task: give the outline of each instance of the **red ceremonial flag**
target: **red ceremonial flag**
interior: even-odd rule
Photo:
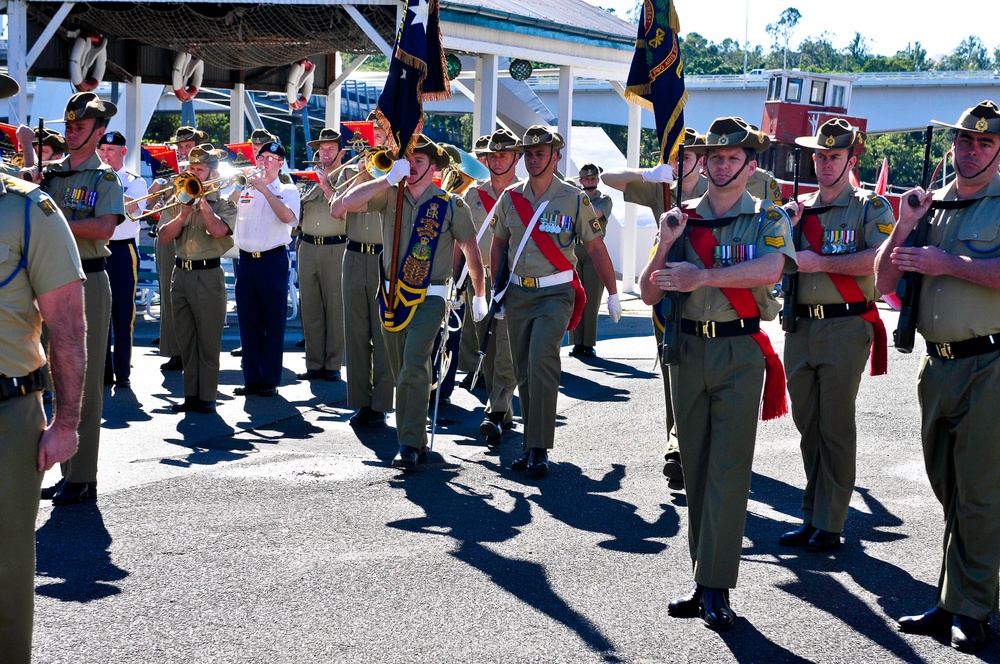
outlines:
[[[860,188],[860,183],[853,169],[849,173],[849,180],[850,184],[854,187]]]
[[[0,148],[5,156],[9,156],[19,151],[20,147],[16,135],[16,127],[6,124],[0,123]]]
[[[374,121],[349,121],[341,123],[343,131],[341,133],[344,147],[357,150],[374,145]],[[367,145],[360,145],[361,141]]]
[[[876,182],[875,193],[879,195],[885,195],[888,185],[888,177],[889,167],[887,157],[884,157],[882,165]]]
[[[320,183],[319,173],[315,171],[290,171],[289,174],[294,184],[302,180],[311,180],[317,183]]]
[[[225,148],[229,155],[229,162],[232,167],[239,168],[251,167],[257,165],[256,158],[252,144],[249,142],[241,142],[243,143],[226,144]]]

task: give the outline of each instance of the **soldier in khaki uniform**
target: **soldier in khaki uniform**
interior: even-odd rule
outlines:
[[[226,301],[225,278],[220,258],[233,247],[232,231],[236,216],[236,204],[217,190],[199,197],[195,204],[174,207],[172,218],[161,220],[157,242],[174,244],[176,256],[171,282],[171,296],[178,342],[183,363],[184,402],[172,405],[173,412],[215,413],[219,378],[222,335],[226,320]],[[189,153],[186,170],[205,182],[218,177],[218,163],[226,154],[209,144],[194,147]]]
[[[673,168],[661,165],[651,169],[623,169],[602,173],[602,180],[605,184],[624,193],[626,202],[635,203],[649,208],[658,221],[667,208],[664,197],[664,183],[674,182],[670,186],[675,203],[677,195],[677,183],[673,181]],[[658,353],[664,390],[667,441],[665,451],[663,472],[668,481],[668,488],[681,491],[684,487],[683,471],[670,392],[670,374]],[[683,167],[683,192],[681,200],[685,201],[702,196],[708,190],[708,179],[701,173],[704,161],[703,156],[690,150],[685,150]],[[654,305],[652,315],[654,336],[659,349],[663,339],[663,325],[658,308]],[[704,144],[704,138],[693,129],[685,128],[684,143],[686,148]],[[658,237],[658,233],[652,249],[654,252]]]
[[[162,371],[178,371],[182,369],[181,352],[174,323],[172,306],[171,281],[176,258],[174,242],[165,243],[157,242],[155,246],[155,257],[160,295],[160,322],[159,355],[170,358],[160,367]],[[191,150],[198,145],[208,143],[209,139],[207,133],[189,125],[177,129],[174,136],[167,142],[176,144],[178,163],[187,161]],[[163,187],[172,192],[174,177]],[[161,188],[155,182],[150,188],[151,194]]]
[[[689,293],[683,303],[678,365],[670,367],[673,402],[689,507],[689,543],[696,585],[692,593],[669,603],[669,614],[680,617],[701,616],[708,627],[719,630],[730,629],[735,619],[729,604],[729,590],[737,584],[762,386],[764,390],[764,418],[782,414],[786,388],[780,360],[760,327],[760,319],[773,320],[779,308],[769,289],[787,271],[795,271],[795,260],[787,214],[769,202],[755,199],[745,191],[746,180],[756,167],[755,155],[767,149],[770,141],[739,118],[720,118],[713,122],[703,146],[691,146],[692,151],[705,152],[709,193],[684,205],[683,222],[671,227],[670,220],[683,217],[677,207],[660,219],[660,242],[639,281],[645,303],[655,305],[666,291]],[[671,245],[684,241],[683,262],[666,262]]]
[[[124,220],[124,192],[115,171],[101,160],[97,153],[97,146],[109,118],[115,115],[117,108],[90,91],[73,95],[68,102],[64,114],[69,157],[46,167],[43,177],[43,186],[63,212],[76,239],[86,278],[85,287],[85,309],[87,328],[87,364],[77,453],[62,466],[63,478],[56,486],[45,490],[42,496],[57,505],[76,503],[96,498],[98,457],[103,401],[104,358],[107,347],[111,301],[110,285],[105,269],[105,260],[110,254],[107,244],[117,225]]]
[[[576,357],[591,358],[596,357],[597,328],[600,307],[604,292],[603,284],[580,238],[578,238],[575,249],[577,258],[577,269],[587,297],[586,305],[581,319],[577,327],[570,334],[571,341],[574,345],[569,354]],[[595,212],[603,234],[607,235],[607,225],[610,218],[613,204],[612,200],[597,189],[603,169],[589,162],[581,168],[578,175],[579,186],[588,195]]]
[[[475,319],[480,321],[487,313],[483,268],[475,237],[475,231],[469,208],[459,196],[448,194],[432,182],[435,168],[444,169],[451,159],[440,146],[420,134],[409,158],[396,161],[388,174],[354,188],[334,201],[333,211],[378,211],[383,217],[383,237],[392,238],[396,215],[397,185],[405,177],[406,183],[399,235],[399,263],[392,266],[392,247],[388,245],[382,255],[384,274],[398,272],[397,292],[412,303],[409,307],[396,306],[392,318],[384,315],[386,344],[390,364],[396,380],[396,427],[400,447],[391,465],[411,470],[426,457],[426,417],[432,378],[432,351],[435,340],[441,332],[456,246],[465,254],[476,295],[473,304]]]
[[[379,277],[378,255],[382,252],[382,216],[376,211],[347,212],[334,210],[332,213],[346,218],[347,245],[344,257],[342,286],[346,325],[347,398],[348,406],[358,410],[349,420],[352,426],[385,426],[386,412],[392,409],[394,380],[388,361],[378,307]],[[356,187],[369,179],[364,162],[357,167],[349,166],[342,171],[337,182],[337,195],[346,193],[349,181]],[[376,125],[374,129],[375,146],[383,145],[385,138],[385,132]]]
[[[921,273],[917,329],[926,341],[927,353],[922,358],[917,383],[925,464],[931,487],[942,505],[945,519],[944,549],[935,607],[921,615],[900,618],[900,631],[951,638],[952,646],[965,652],[983,648],[988,638],[990,613],[995,612],[1000,573],[1000,449],[995,418],[1000,410],[1000,233],[1000,109],[993,101],[984,101],[964,112],[956,124],[939,123],[957,130],[953,141],[955,181],[932,195],[918,188],[902,196],[899,222],[877,256],[877,289],[891,293],[904,272]],[[930,226],[925,247],[908,246],[903,244],[928,209]],[[911,193],[917,197],[919,208],[906,204]]]
[[[321,181],[301,198],[302,207],[300,233],[297,254],[303,332],[306,344],[306,372],[296,375],[299,380],[340,380],[345,347],[345,329],[342,281],[342,270],[347,239],[346,232],[346,219],[331,217],[330,204],[335,192],[327,174],[337,167],[341,159],[340,133],[333,129],[323,128],[317,139],[306,144],[317,151],[318,162],[315,166]]]
[[[491,335],[482,367],[488,397],[485,420],[480,424],[480,434],[485,436],[489,445],[499,444],[503,430],[513,428],[513,413],[512,398],[517,383],[510,348],[509,332],[506,319],[493,320]],[[479,233],[488,215],[505,189],[513,184],[516,179],[515,169],[522,149],[520,140],[507,129],[501,129],[488,136],[484,144],[477,143],[477,152],[485,156],[487,166],[490,170],[490,179],[477,187],[470,188],[465,197]],[[488,231],[482,234],[479,244],[487,277],[486,290],[492,293],[493,285],[490,270],[490,248],[492,244],[492,234]],[[478,341],[475,347],[476,360],[478,364],[479,341],[486,333],[486,321],[475,324],[475,333],[468,335]],[[471,388],[471,374],[468,382]]]
[[[64,218],[51,198],[36,185],[3,174],[0,178],[0,330],[0,430],[4,439],[0,449],[0,496],[5,514],[0,520],[0,642],[5,662],[28,664],[31,660],[35,582],[35,527],[43,472],[71,457],[76,450],[86,352],[83,307],[83,273],[76,243]],[[51,328],[50,337],[52,373],[59,391],[59,404],[48,427],[40,395],[43,388],[42,368],[46,362],[40,335],[43,318]],[[18,93],[17,82],[0,73],[0,100]]]
[[[565,143],[558,134],[539,124],[527,129],[522,139],[525,163],[529,177],[506,190],[500,197],[492,224],[494,236],[490,260],[495,279],[502,255],[507,251],[512,272],[504,303],[524,425],[524,455],[512,463],[513,470],[526,470],[531,477],[542,477],[548,473],[548,450],[553,447],[557,400],[561,366],[559,353],[562,341],[576,307],[577,291],[582,289],[575,272],[577,237],[582,239],[609,293],[608,306],[612,319],[617,322],[621,314],[613,266],[604,243],[601,228],[586,193],[554,176]],[[537,221],[530,237],[526,237],[532,214]],[[523,253],[516,255],[524,239]]]
[[[797,138],[796,143],[812,150],[819,190],[804,197],[791,219],[801,232],[796,249],[799,263],[797,308],[795,332],[786,332],[784,355],[793,418],[801,435],[800,443],[806,476],[803,504],[804,524],[778,539],[781,545],[805,545],[809,551],[826,551],[839,546],[855,481],[857,435],[855,405],[862,373],[871,351],[873,375],[884,370],[887,343],[885,331],[874,303],[874,264],[876,253],[893,228],[894,216],[887,200],[850,184],[847,175],[858,160],[854,151],[863,144],[865,135],[840,117],[820,125],[816,136]]]

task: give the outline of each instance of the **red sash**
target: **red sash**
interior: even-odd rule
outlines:
[[[768,420],[777,418],[788,413],[786,395],[786,378],[782,363],[765,332],[761,330],[749,336],[760,346],[766,362],[761,419]],[[695,251],[705,266],[712,266],[714,262],[713,251],[718,243],[709,228],[687,225],[687,235]],[[720,288],[723,294],[741,318],[760,318],[760,312],[756,299],[749,288]],[[700,219],[692,210],[685,210],[690,219]]]
[[[487,213],[492,210],[496,203],[496,199],[490,195],[486,193],[482,187],[478,187],[477,191],[483,203]]]
[[[586,302],[586,294],[579,277],[570,262],[556,246],[551,237],[540,229],[537,223],[531,233],[531,237],[538,248],[549,262],[560,272],[573,269],[573,285],[575,292],[574,308],[567,329],[571,331],[575,329],[581,319]],[[512,190],[508,190],[516,211],[526,229],[534,215],[534,211],[529,201],[521,194]]]
[[[875,303],[870,301],[866,312],[859,317],[873,324],[874,339],[871,350],[870,365],[870,375],[874,376],[887,374],[887,333]],[[836,273],[827,273],[830,279],[840,295],[848,303],[864,302],[866,298],[854,278],[848,275]],[[802,231],[810,245],[812,251],[816,253],[816,247],[823,247],[823,228],[818,215],[805,213],[800,222],[802,226]]]

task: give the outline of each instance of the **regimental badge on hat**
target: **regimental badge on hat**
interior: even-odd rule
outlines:
[[[795,138],[795,144],[814,150],[848,149],[863,145],[865,140],[865,133],[850,124],[848,120],[838,117],[827,120],[819,127],[815,136]]]
[[[984,100],[975,106],[964,111],[959,119],[957,124],[953,124],[932,120],[934,124],[953,128],[959,130],[963,130],[980,133],[1000,134],[1000,109],[994,101]]]
[[[551,145],[554,150],[559,150],[563,148],[565,144],[561,136],[556,132],[543,125],[533,125],[527,129],[522,139],[523,145]]]
[[[485,137],[486,141],[485,147],[479,150],[481,154],[496,153],[508,151],[520,152],[524,150],[520,139],[507,129],[502,128],[497,130],[492,134]]]
[[[715,119],[704,138],[704,143],[697,140],[686,146],[691,152],[702,154],[713,148],[749,148],[758,153],[766,151],[770,145],[770,140],[768,136],[739,117],[725,117]]]
[[[592,163],[587,163],[580,168],[578,174],[578,178],[591,177],[596,177],[603,173],[603,168],[600,167]]]
[[[111,131],[102,136],[98,143],[100,145],[126,146],[126,139],[119,131]]]
[[[64,121],[71,122],[92,118],[97,119],[108,119],[117,114],[117,106],[112,103],[102,101],[95,92],[79,92],[70,97],[67,103],[64,114]]]
[[[283,160],[286,158],[286,152],[283,146],[277,142],[271,141],[261,145],[257,153],[258,158],[265,152],[271,153],[279,157]]]
[[[334,142],[339,145],[341,140],[341,134],[333,128],[322,128],[317,139],[306,142],[308,146],[313,149],[317,149],[321,147],[322,143]]]

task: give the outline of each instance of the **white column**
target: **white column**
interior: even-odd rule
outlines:
[[[498,59],[495,54],[484,54],[476,58],[476,77],[474,89],[475,102],[474,109],[474,133],[473,140],[485,134],[491,134],[495,131],[497,114]]]
[[[622,255],[621,259],[622,273],[622,291],[632,293],[637,292],[636,283],[637,210],[635,204],[626,202],[626,207],[622,243]],[[628,168],[638,168],[639,161],[642,108],[637,105],[629,103],[629,108],[626,164]]]
[[[142,103],[143,90],[141,76],[137,75],[127,84],[126,97],[126,108],[125,137],[128,148],[125,164],[128,169],[136,173],[140,173],[141,141],[144,130],[143,122]]]
[[[570,153],[570,144],[571,140],[570,131],[572,124],[572,101],[574,82],[573,66],[560,66],[559,72],[558,115],[558,131],[564,138],[566,144],[563,153],[568,160]],[[565,176],[571,176],[569,163],[565,160],[560,167]]]
[[[334,70],[331,84],[331,88],[328,90],[326,104],[324,126],[333,128],[339,131],[341,120],[341,89],[340,84],[335,80],[340,77],[342,69],[342,56],[340,52],[334,53]]]
[[[21,122],[27,124],[27,64],[26,60],[27,48],[27,21],[26,2],[22,0],[9,0],[6,7],[8,40],[8,73],[20,86],[19,94],[8,99],[11,114],[10,123],[16,125]]]
[[[245,85],[242,83],[235,83],[231,94],[230,113],[230,143],[238,143],[244,141],[244,128],[246,108],[245,99]]]

